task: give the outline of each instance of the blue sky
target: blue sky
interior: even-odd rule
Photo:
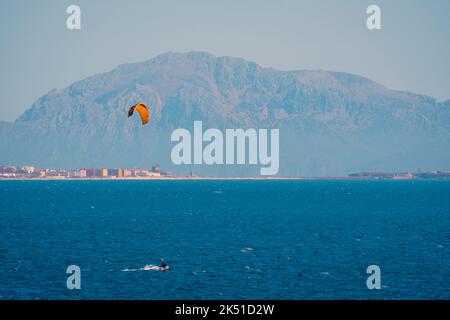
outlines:
[[[363,75],[391,88],[425,94],[444,100],[450,98],[450,0],[397,0],[393,1],[371,0],[311,0],[299,1],[267,0],[217,1],[211,0],[185,1],[91,0],[85,1],[45,0],[37,1],[15,0],[1,0],[0,5],[0,95],[0,120],[13,121],[39,97],[54,88],[63,88],[76,81],[98,73],[108,71],[120,64],[145,60],[167,51],[205,51],[218,55],[239,56],[276,69],[318,69],[342,71]],[[366,27],[366,7],[371,4],[378,4],[382,11],[382,31],[369,31]],[[66,27],[66,8],[71,4],[80,5],[82,12],[82,30],[70,32]]]

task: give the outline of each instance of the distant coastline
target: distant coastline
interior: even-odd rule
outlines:
[[[146,181],[151,180],[155,181],[162,180],[369,180],[367,179],[353,178],[344,176],[342,177],[263,177],[265,176],[257,177],[202,177],[198,176],[194,177],[188,176],[174,176],[166,177],[163,176],[159,177],[96,177],[88,178],[54,177],[36,177],[32,178],[22,177],[13,178],[9,177],[8,178],[0,177],[0,181],[12,180],[33,181],[62,181],[60,180],[69,181],[137,181]]]
[[[426,179],[443,180],[450,180],[450,170],[444,171],[423,171],[419,169],[417,172],[366,172],[352,173],[345,176],[300,176],[296,177],[284,176],[241,176],[235,177],[197,176],[191,171],[189,175],[175,175],[166,171],[162,171],[160,165],[155,165],[150,169],[135,169],[121,168],[115,169],[107,168],[71,169],[39,168],[31,166],[0,166],[0,180],[84,180],[108,180],[112,181],[119,180],[135,180],[139,181],[146,180],[422,180]]]
[[[415,178],[410,178],[406,179],[400,178],[389,178],[367,177],[337,176],[315,177],[267,177],[263,176],[251,177],[221,177],[199,176],[186,176],[136,177],[88,177],[84,178],[64,177],[0,177],[0,181],[171,181],[208,181],[206,180],[215,181],[223,181],[227,180],[232,181],[257,181],[255,180],[264,181],[330,181],[334,180],[337,181],[341,180],[354,181],[403,181],[426,180],[450,180],[450,174],[448,177],[440,178],[435,177]]]

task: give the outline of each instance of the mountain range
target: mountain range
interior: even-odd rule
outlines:
[[[203,52],[175,53],[168,52],[144,62],[121,65],[111,71],[76,82],[64,89],[55,89],[42,96],[14,122],[0,122],[0,164],[12,164],[70,168],[93,167],[117,167],[146,168],[158,163],[164,169],[180,174],[194,170],[196,174],[218,176],[236,176],[259,175],[259,166],[174,166],[170,159],[170,150],[174,144],[170,140],[171,131],[180,127],[192,130],[194,120],[203,120],[203,128],[280,128],[280,176],[310,176],[343,175],[358,171],[414,171],[418,169],[450,169],[450,101],[440,102],[431,97],[412,93],[392,90],[361,76],[346,73],[315,70],[282,71],[263,67],[244,59],[229,57],[219,57]],[[139,102],[147,103],[151,110],[150,124],[143,127],[137,117],[126,118],[128,107]]]

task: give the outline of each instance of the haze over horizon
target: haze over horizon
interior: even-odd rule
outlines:
[[[148,60],[164,52],[206,51],[215,55],[240,57],[263,66],[283,70],[318,70],[339,71],[364,76],[391,89],[408,91],[433,97],[441,101],[450,99],[450,64],[448,60],[450,53],[450,22],[446,15],[450,10],[450,1],[440,0],[431,2],[415,1],[329,1],[325,4],[314,1],[293,1],[228,3],[200,1],[185,3],[169,1],[100,1],[92,2],[82,0],[77,2],[82,11],[82,30],[70,31],[65,28],[66,8],[73,2],[69,1],[52,2],[4,1],[0,4],[0,37],[2,41],[0,49],[0,92],[2,99],[0,106],[0,121],[13,121],[41,97],[54,88],[64,88],[75,82],[97,74],[109,71],[122,64]],[[382,9],[382,30],[368,31],[365,25],[367,5],[377,3]]]

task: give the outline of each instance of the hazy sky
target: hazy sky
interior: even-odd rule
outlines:
[[[450,99],[450,1],[446,0],[370,0],[294,0],[290,1],[270,0],[220,0],[185,1],[91,0],[79,1],[49,0],[32,1],[18,0],[0,0],[0,95],[0,120],[13,121],[40,96],[55,88],[63,88],[76,81],[98,73],[108,71],[120,64],[145,60],[167,51],[207,51],[216,55],[239,56],[276,69],[320,69],[342,71],[363,75],[394,89],[405,90],[433,96],[439,100]],[[371,4],[380,5],[382,12],[382,31],[369,31],[366,27],[366,7]],[[81,6],[82,30],[69,31],[66,27],[66,9],[71,3]]]

